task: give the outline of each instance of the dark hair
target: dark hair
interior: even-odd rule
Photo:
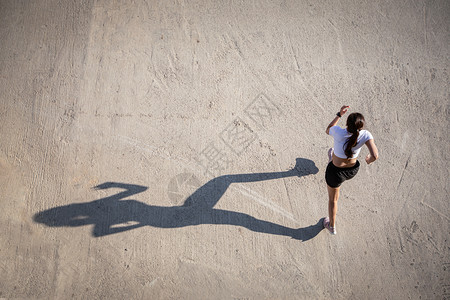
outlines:
[[[359,130],[360,130],[364,127],[365,121],[364,117],[362,114],[358,113],[352,113],[348,116],[346,124],[348,132],[352,133],[352,136],[348,138],[344,145],[345,149],[344,152],[348,159],[352,156],[353,156],[352,147],[356,146],[358,137],[359,135]]]

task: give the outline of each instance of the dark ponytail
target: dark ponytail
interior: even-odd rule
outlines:
[[[347,128],[348,132],[352,133],[352,136],[348,138],[344,145],[345,149],[344,151],[347,158],[349,158],[353,156],[352,147],[356,146],[358,137],[359,135],[359,130],[361,130],[364,126],[365,120],[362,114],[358,113],[353,113],[348,116],[347,121]]]

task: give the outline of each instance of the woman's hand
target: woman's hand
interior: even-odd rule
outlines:
[[[348,110],[349,106],[342,106],[340,110],[340,115],[343,116]]]
[[[376,159],[377,161],[377,158],[372,156],[371,154],[368,154],[365,159],[366,163],[369,164],[373,163]]]

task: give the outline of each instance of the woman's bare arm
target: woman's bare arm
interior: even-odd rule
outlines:
[[[329,129],[337,124],[340,118],[340,117],[336,116],[333,120],[328,126],[326,130],[326,133],[329,134]],[[340,110],[341,118],[347,111],[349,107],[350,106],[342,106]]]
[[[367,155],[365,159],[367,164],[369,164],[373,162],[378,159],[379,155],[378,154],[378,150],[372,138],[365,143],[369,150],[370,154]]]
[[[340,118],[337,115],[333,120],[328,126],[326,130],[326,133],[329,134],[329,131],[331,127],[335,126],[338,122]]]

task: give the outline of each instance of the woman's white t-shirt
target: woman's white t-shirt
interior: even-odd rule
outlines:
[[[334,154],[340,158],[347,159],[347,156],[345,154],[345,143],[352,134],[348,132],[346,128],[342,128],[338,126],[334,126],[329,129],[329,134],[334,137]],[[360,152],[361,148],[368,140],[373,139],[372,135],[369,131],[365,130],[360,130],[356,146],[352,148],[353,156],[350,158],[357,158]]]

